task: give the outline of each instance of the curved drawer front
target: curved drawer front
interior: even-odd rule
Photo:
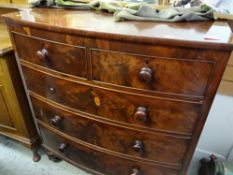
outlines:
[[[67,134],[94,145],[125,154],[143,158],[167,163],[174,163],[181,164],[189,142],[189,140],[175,138],[175,137],[156,134],[151,134],[146,132],[142,132],[135,130],[128,129],[123,127],[106,124],[99,121],[86,118],[74,113],[68,112],[52,105],[32,97],[32,101],[35,113],[37,118],[42,121],[46,123]]]
[[[199,96],[203,97],[213,65],[212,63],[195,61],[191,60],[184,60],[172,58],[166,58],[154,57],[142,55],[136,55],[119,52],[96,50],[91,50],[92,64],[93,79],[99,81],[117,85],[130,87],[145,90],[154,91],[162,93],[166,93],[182,95],[186,95]]]
[[[164,167],[157,166],[152,164],[147,164],[144,162],[139,162],[132,160],[124,159],[126,158],[115,157],[107,153],[97,151],[91,148],[89,148],[80,144],[75,143],[72,141],[58,135],[42,127],[41,128],[41,132],[44,145],[55,151],[61,153],[59,154],[63,156],[76,163],[81,166],[106,175],[132,175],[137,170],[140,174],[137,175],[150,175],[154,174],[159,175],[177,175],[179,171],[174,170]]]
[[[19,58],[36,64],[42,66],[64,73],[74,75],[80,77],[86,78],[87,76],[87,63],[85,53],[86,55],[86,49],[83,47],[78,47],[70,45],[54,42],[46,40],[33,38],[16,34],[14,34],[14,40],[16,44],[16,47]]]
[[[123,122],[129,125],[135,125],[143,127],[148,127],[153,129],[190,134],[192,131],[200,110],[200,105],[196,104],[172,101],[168,100],[125,94],[121,93],[83,85],[52,76],[47,74],[24,67],[23,68],[26,81],[29,89],[34,92],[59,103],[82,111],[112,120]],[[141,110],[142,107],[145,111]]]

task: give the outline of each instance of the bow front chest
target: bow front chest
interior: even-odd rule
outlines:
[[[231,36],[231,31],[226,22],[212,21],[207,22],[179,23],[134,22],[130,21],[114,22],[112,16],[103,12],[83,11],[72,11],[60,9],[32,9],[10,14],[4,16],[10,33],[18,63],[25,85],[44,147],[51,153],[94,174],[117,175],[185,175],[200,135],[232,49]]]

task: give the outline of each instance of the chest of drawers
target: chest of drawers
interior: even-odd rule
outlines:
[[[94,174],[117,175],[185,175],[203,127],[233,46],[231,42],[231,31],[225,22],[203,22],[170,24],[162,23],[125,22],[117,23],[107,14],[87,11],[77,11],[34,9],[29,12],[14,13],[5,16],[4,18],[8,25],[20,69],[26,85],[44,147],[57,156]],[[220,40],[212,41],[204,40],[210,30],[218,30],[217,36]]]

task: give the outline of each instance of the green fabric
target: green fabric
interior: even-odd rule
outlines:
[[[81,3],[73,2],[65,0],[55,0],[56,4],[59,6],[61,6],[69,8],[86,8],[86,7],[90,9],[100,10],[104,10],[109,12],[110,13],[114,13],[114,12],[123,10],[125,8],[131,9],[135,9],[135,10],[139,9],[139,8],[141,4],[137,3],[132,3],[121,1],[113,1],[109,2],[98,0],[94,0],[89,3]]]
[[[156,21],[169,22],[190,21],[200,21],[213,19],[213,11],[211,10],[207,10],[204,8],[200,7],[200,6],[187,9],[185,8],[177,8],[171,7],[164,9],[160,10],[156,10],[150,6],[144,5],[142,5],[138,10],[126,9],[120,10],[122,11],[117,11],[114,15],[115,20],[118,21],[127,19],[128,20],[149,21]]]
[[[233,162],[229,162],[231,163],[226,163],[225,166],[225,174],[223,175],[233,175]]]
[[[142,3],[135,3],[120,1],[112,1],[108,2],[99,0],[94,0],[89,3],[81,3],[73,2],[66,0],[55,0],[56,4],[63,7],[81,9],[87,9],[102,10],[107,11],[110,13],[114,13],[113,17],[114,17],[115,21],[129,20],[148,21],[159,21],[168,22],[191,21],[200,21],[213,19],[213,10],[207,6],[203,6],[193,7],[188,9],[180,7],[170,7],[160,10],[158,10],[148,4]]]
[[[233,175],[233,162],[223,162],[216,159],[215,161],[214,159],[215,163],[215,175]]]

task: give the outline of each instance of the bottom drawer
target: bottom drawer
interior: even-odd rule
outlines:
[[[116,156],[110,155],[109,153],[101,152],[87,146],[82,145],[61,136],[43,127],[40,127],[42,139],[43,139],[43,144],[51,149],[56,152],[70,160],[76,164],[86,168],[101,173],[99,174],[112,175],[178,175],[178,170],[169,169],[165,167],[161,167],[157,165],[147,164],[140,162],[126,159],[128,158],[123,158]]]

